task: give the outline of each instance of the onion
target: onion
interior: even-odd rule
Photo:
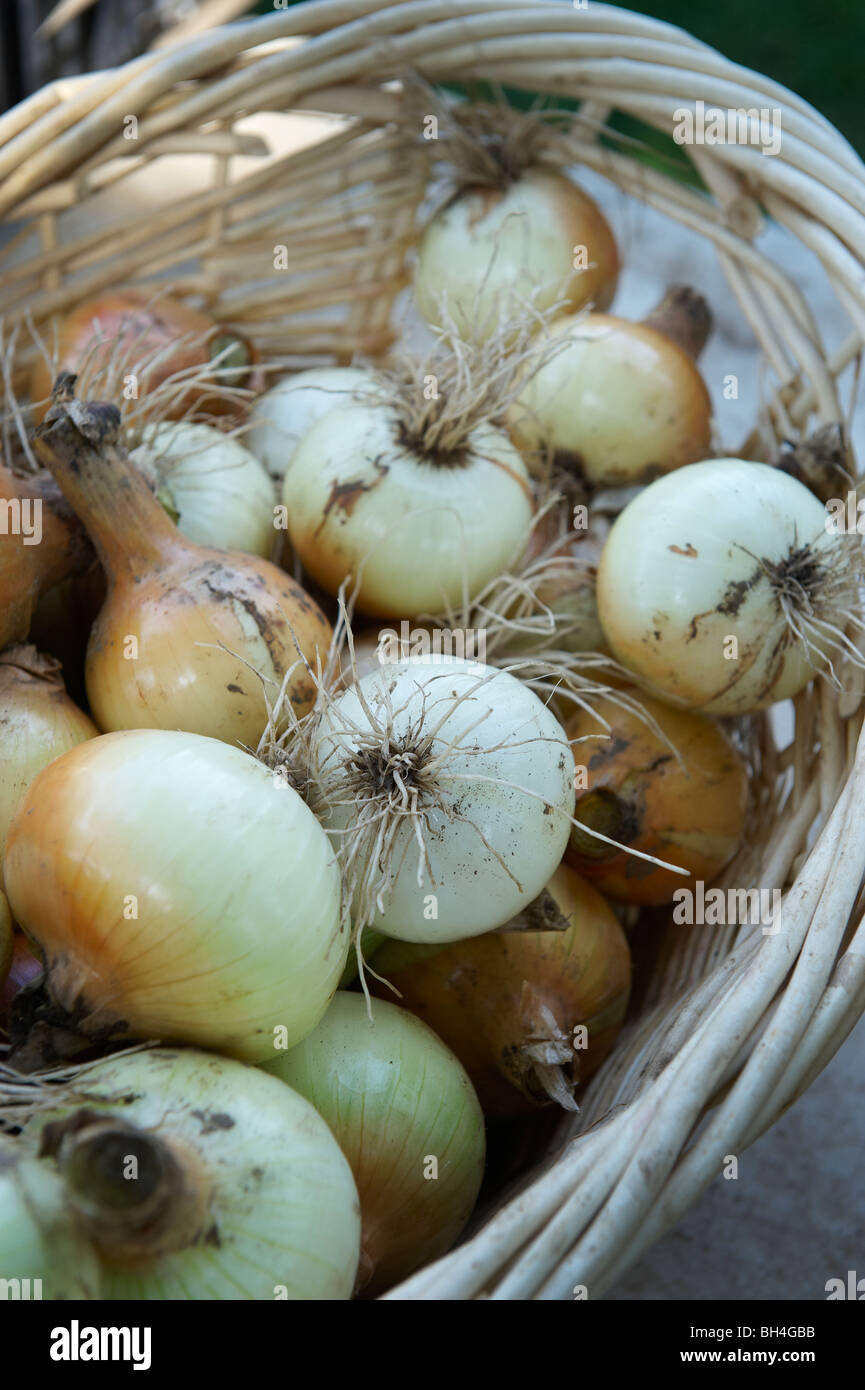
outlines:
[[[295,451],[282,490],[290,541],[305,568],[328,593],[336,595],[347,580],[356,584],[356,609],[372,616],[401,617],[433,612],[474,594],[502,570],[527,541],[535,505],[525,464],[496,420],[503,412],[522,362],[530,353],[531,322],[521,324],[523,337],[511,353],[499,337],[478,348],[451,338],[445,353],[442,340],[425,361],[404,360],[376,377],[376,390],[386,397],[333,408],[305,433]]]
[[[8,832],[5,862],[6,891],[15,920],[36,941],[44,957],[49,997],[86,1037],[120,1034],[200,1044],[255,1062],[271,1055],[275,1035],[288,1047],[316,1025],[337,985],[347,956],[347,933],[339,919],[340,879],[326,835],[297,794],[250,755],[218,741],[184,733],[143,730],[90,739],[48,765],[32,783]]]
[[[693,877],[709,884],[735,853],[741,843],[748,797],[748,774],[743,760],[722,728],[704,716],[670,708],[631,689],[637,710],[612,700],[598,700],[592,712],[578,710],[566,725],[577,764],[585,767],[588,787],[576,795],[575,820],[623,844],[688,870]],[[566,854],[567,861],[604,893],[631,903],[653,906],[670,900],[683,881],[679,875],[598,840],[574,825]]]
[[[503,930],[440,947],[387,943],[376,952],[374,992],[384,996],[389,986],[397,990],[401,1004],[432,1027],[465,1066],[488,1117],[505,1117],[532,1113],[538,1106],[554,1102],[573,1111],[573,1090],[592,1075],[612,1048],[625,1014],[630,986],[630,955],[625,936],[612,910],[598,893],[567,866],[561,866],[550,880],[537,917],[513,923],[514,930]],[[545,917],[561,929],[533,930]]]
[[[36,605],[40,597],[69,576],[81,573],[92,563],[93,551],[84,529],[69,510],[50,477],[26,480],[15,476],[0,463],[0,513],[8,520],[0,532],[0,647],[27,639]]]
[[[651,484],[626,506],[612,528],[601,557],[597,590],[600,621],[613,654],[669,703],[723,715],[745,714],[796,694],[822,669],[833,675],[831,653],[854,653],[843,631],[850,620],[860,628],[861,537],[827,534],[824,506],[801,483],[774,468],[733,458],[693,464]]]
[[[435,657],[400,661],[372,672],[326,705],[316,732],[313,769],[327,827],[338,844],[355,923],[404,940],[439,942],[483,933],[508,920],[538,894],[563,856],[574,800],[573,759],[560,725],[538,698],[510,674],[474,662]]]
[[[441,324],[444,310],[465,338],[495,331],[502,302],[513,296],[528,300],[541,311],[563,300],[570,313],[590,302],[603,309],[612,301],[618,274],[618,253],[613,235],[597,204],[561,172],[539,167],[526,169],[516,177],[498,183],[463,187],[434,215],[420,239],[415,277],[415,297],[420,312],[429,323]]]
[[[101,394],[112,394],[130,373],[136,374],[138,397],[147,397],[177,378],[173,402],[159,411],[177,419],[194,406],[213,416],[234,411],[238,398],[220,386],[223,382],[234,388],[251,386],[256,382],[252,369],[258,355],[250,342],[232,330],[225,330],[208,315],[195,310],[168,295],[158,296],[152,290],[124,289],[80,303],[58,326],[55,361],[40,356],[31,376],[30,395],[40,419],[48,407],[54,378],[62,371],[78,374],[88,389],[98,382]],[[213,362],[212,373],[201,371]]]
[[[360,367],[311,368],[286,378],[257,398],[250,412],[246,444],[274,479],[280,480],[284,477],[297,445],[312,425],[335,408],[348,403],[360,392],[368,394],[374,387],[373,375]]]
[[[112,405],[82,405],[68,398],[68,379],[59,382],[57,403],[37,433],[34,446],[89,529],[110,582],[108,596],[91,633],[86,662],[87,693],[94,718],[103,731],[149,727],[181,729],[255,747],[268,717],[259,676],[277,688],[290,671],[285,694],[298,714],[313,704],[316,690],[300,654],[313,666],[329,645],[331,627],[309,596],[279,568],[254,556],[198,546],[181,536],[125,454],[116,447],[119,416]]]
[[[51,1300],[92,1300],[101,1298],[99,1262],[74,1213],[69,1206],[64,1182],[52,1164],[39,1159],[19,1141],[0,1135],[0,1279],[19,1281],[19,1298]],[[10,1290],[3,1297],[16,1297]]]
[[[269,560],[275,542],[273,485],[256,457],[237,440],[208,425],[182,422],[145,428],[143,443],[129,454],[135,464],[154,470],[159,486],[158,499],[176,513],[178,530],[198,545],[240,550]]]
[[[709,329],[705,302],[685,287],[675,287],[647,320],[639,324],[597,312],[577,320],[566,316],[555,321],[548,330],[562,350],[550,354],[509,411],[509,425],[514,441],[522,452],[546,451],[557,465],[597,486],[631,486],[704,458],[710,450],[711,400],[694,359]]]
[[[360,1224],[357,1194],[348,1164],[325,1123],[306,1100],[264,1072],[206,1053],[158,1049],[117,1056],[87,1067],[50,1109],[44,1104],[25,1128],[23,1139],[40,1147],[65,1185],[66,1205],[99,1255],[103,1297],[108,1300],[346,1300],[352,1293],[358,1261]],[[61,1264],[61,1251],[51,1250],[51,1265]]]
[[[359,1284],[369,1294],[378,1294],[451,1248],[472,1212],[483,1175],[485,1147],[483,1117],[469,1079],[457,1059],[425,1025],[391,1003],[376,1002],[371,1019],[363,996],[339,992],[318,1027],[296,1047],[265,1064],[267,1069],[309,1100],[326,1121],[350,1164],[360,1198],[362,1226]]]
[[[58,662],[39,653],[34,646],[15,645],[0,652],[0,735],[3,741],[3,759],[0,765],[0,888],[3,884],[2,858],[9,826],[21,797],[38,772],[56,757],[99,733],[96,727],[66,694]]]

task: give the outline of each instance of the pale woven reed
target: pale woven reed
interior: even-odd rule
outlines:
[[[339,360],[384,347],[427,179],[423,150],[407,155],[398,79],[412,70],[431,82],[481,80],[579,99],[583,119],[570,139],[570,156],[715,244],[731,289],[776,379],[766,422],[777,440],[843,418],[836,382],[865,342],[865,168],[844,139],[804,101],[665,24],[597,3],[580,10],[558,0],[424,0],[395,6],[373,0],[322,0],[205,35],[111,71],[42,91],[0,120],[0,216],[17,225],[0,261],[0,311],[8,321],[26,313],[45,331],[51,315],[104,288],[164,277],[286,361]],[[418,1299],[569,1299],[581,1286],[595,1299],[673,1222],[734,1156],[761,1134],[827,1064],[865,1007],[862,871],[865,864],[865,748],[860,680],[847,671],[843,696],[820,684],[796,699],[793,746],[779,753],[767,719],[758,721],[757,803],[747,849],[724,875],[723,885],[786,890],[776,935],[751,927],[676,927],[663,934],[642,1006],[574,1119],[562,1119],[555,1148],[521,1189],[462,1246],[387,1296]],[[782,108],[784,144],[773,158],[746,144],[687,147],[710,196],[637,161],[625,140],[610,150],[596,136],[612,108],[671,133],[676,110],[699,101],[724,108]],[[213,154],[212,187],[121,218],[109,231],[69,234],[64,215],[147,163],[182,151]],[[754,247],[766,211],[820,258],[851,328],[841,347],[827,355],[818,324],[797,284]],[[234,125],[249,112],[311,110],[354,118],[315,147],[275,161]],[[237,179],[232,162],[236,154],[261,154],[260,168]],[[273,245],[288,246],[291,271],[273,271]],[[123,119],[138,116],[138,140],[123,139]]]

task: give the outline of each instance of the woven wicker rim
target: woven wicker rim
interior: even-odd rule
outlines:
[[[597,3],[581,9],[553,0],[425,0],[401,5],[359,0],[317,0],[150,54],[120,69],[47,87],[0,119],[0,215],[16,226],[0,257],[0,312],[11,325],[26,313],[37,328],[85,294],[161,274],[290,361],[338,360],[385,346],[426,179],[425,160],[406,155],[398,78],[413,69],[430,82],[485,80],[579,100],[581,120],[569,142],[574,164],[583,164],[714,243],[730,287],[773,375],[766,444],[843,418],[837,383],[865,343],[865,167],[846,141],[807,102],[666,24]],[[761,765],[754,834],[719,885],[785,889],[776,933],[735,925],[679,934],[662,953],[640,1015],[593,1082],[580,1115],[561,1124],[555,1151],[528,1184],[466,1243],[386,1296],[418,1299],[599,1297],[718,1175],[728,1155],[741,1153],[800,1095],[835,1053],[865,1008],[862,682],[851,671],[840,695],[822,683],[796,697],[794,743],[780,751],[767,720],[760,720]],[[782,110],[783,142],[775,157],[743,144],[686,147],[708,193],[704,194],[596,139],[613,108],[672,134],[677,110],[705,106]],[[173,202],[146,219],[132,212],[106,232],[68,233],[66,214],[160,157],[186,152],[213,155],[213,187]],[[755,246],[767,213],[818,257],[850,325],[847,337],[830,353],[801,289]],[[243,116],[262,110],[311,110],[354,118],[322,143],[236,176],[234,158],[266,154],[258,140],[234,129]],[[265,268],[278,228],[297,262],[298,274],[280,282]],[[139,120],[134,152],[121,131],[129,113]],[[240,261],[261,271],[237,285]]]

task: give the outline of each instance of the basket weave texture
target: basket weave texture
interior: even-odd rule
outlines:
[[[9,232],[0,256],[0,311],[8,333],[24,317],[48,337],[51,318],[105,288],[164,279],[289,366],[338,360],[386,349],[430,170],[424,149],[406,140],[409,115],[398,80],[413,71],[431,83],[485,81],[580,102],[568,155],[714,244],[732,293],[771,370],[767,429],[780,442],[843,418],[837,381],[865,344],[865,166],[840,134],[803,100],[666,24],[595,2],[583,9],[555,0],[318,0],[220,30],[113,70],[47,87],[0,119],[0,212]],[[637,1016],[590,1087],[577,1117],[562,1118],[553,1148],[521,1187],[468,1241],[386,1297],[424,1299],[599,1297],[679,1216],[710,1182],[799,1096],[835,1053],[865,1008],[863,684],[853,670],[843,672],[843,694],[820,682],[795,699],[793,742],[780,749],[768,717],[754,720],[760,759],[751,834],[718,886],[785,891],[773,935],[756,926],[678,927],[661,932]],[[783,139],[776,156],[748,144],[685,145],[705,192],[638,159],[626,140],[598,139],[613,109],[672,134],[677,113],[699,101],[708,107],[781,110]],[[768,214],[818,257],[850,325],[846,339],[830,353],[800,288],[755,245]],[[256,112],[324,112],[340,119],[312,145],[274,158],[243,123]],[[210,183],[143,208],[132,192],[136,178],[174,156],[209,155]],[[101,207],[112,194],[110,226],[88,224],[81,212]],[[285,245],[289,270],[274,270],[274,246]],[[22,383],[33,357],[22,336]]]

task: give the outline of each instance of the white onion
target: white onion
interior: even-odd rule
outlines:
[[[339,841],[354,901],[354,921],[405,941],[438,942],[472,936],[502,925],[539,894],[563,857],[574,804],[573,758],[561,726],[536,695],[507,672],[464,660],[432,657],[406,659],[373,671],[327,706],[317,738],[317,775],[331,809],[324,824]]]
[[[313,424],[336,407],[348,403],[359,389],[365,391],[373,389],[373,380],[370,374],[361,368],[334,367],[310,369],[285,378],[260,396],[251,409],[245,442],[273,478],[282,480],[299,441]]]
[[[182,534],[196,543],[221,549],[234,549],[269,559],[274,545],[274,491],[272,482],[254,454],[236,439],[209,425],[180,422],[160,424],[145,430],[143,445],[131,452],[132,461],[153,467],[178,515],[177,525]]]
[[[331,412],[308,431],[297,448],[282,491],[291,543],[308,572],[332,595],[349,576],[359,576],[358,610],[375,616],[408,617],[457,605],[467,592],[470,597],[506,567],[528,539],[534,507],[525,463],[503,431],[485,422],[472,428],[461,455],[451,462],[428,458],[402,442],[400,419],[392,408],[374,403],[349,405]]]
[[[825,510],[816,497],[798,481],[767,465],[728,458],[692,464],[649,485],[621,512],[609,535],[600,562],[597,591],[599,618],[614,656],[672,704],[730,716],[757,710],[797,693],[824,667],[828,650],[845,644],[839,632],[858,603],[854,574],[858,562],[847,538],[827,535]]]

